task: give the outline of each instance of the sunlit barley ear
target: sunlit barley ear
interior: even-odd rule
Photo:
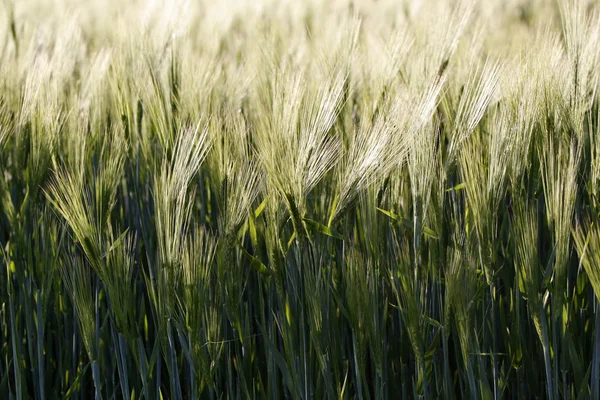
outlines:
[[[556,253],[554,265],[555,282],[559,291],[565,289],[566,281],[567,265],[569,254],[572,220],[574,215],[577,193],[577,177],[579,165],[581,158],[581,145],[574,140],[555,139],[552,133],[547,133],[538,151],[542,172],[542,182],[546,208],[546,218],[552,233]]]
[[[210,378],[214,372],[211,366],[212,360],[217,359],[219,355],[211,354],[208,347],[209,343],[213,349],[214,344],[206,342],[221,340],[219,336],[213,336],[209,333],[217,329],[218,335],[218,322],[207,319],[211,309],[214,305],[213,270],[217,244],[217,239],[204,229],[196,226],[192,230],[186,241],[182,261],[182,287],[181,292],[178,296],[178,307],[175,316],[176,320],[188,337],[189,350],[196,376],[210,386],[214,385]]]
[[[499,82],[499,76],[502,65],[496,61],[487,60],[484,64],[477,67],[472,73],[462,92],[453,124],[452,132],[448,152],[449,153],[448,160],[453,160],[459,150],[460,146],[471,134],[483,117],[484,113],[496,94]]]
[[[232,238],[248,216],[255,201],[263,190],[265,177],[264,172],[256,158],[250,142],[250,132],[240,111],[229,110],[224,116],[217,118],[211,126],[211,132],[214,137],[212,141],[213,145],[207,160],[211,183],[215,190],[217,203],[219,210],[218,228],[222,235]]]
[[[298,163],[294,172],[301,177],[301,185],[303,194],[309,193],[326,173],[331,169],[337,160],[340,149],[339,139],[329,132],[334,122],[341,105],[345,82],[347,78],[346,72],[340,69],[334,72],[328,77],[329,85],[325,86],[310,88],[303,100],[303,113],[300,120],[301,137],[298,146]]]
[[[489,150],[489,162],[488,183],[487,190],[493,205],[494,212],[497,212],[497,208],[504,199],[505,190],[510,167],[510,152],[512,151],[511,134],[509,127],[510,120],[509,113],[506,109],[502,109],[492,114],[488,120],[489,124],[490,137]]]
[[[204,286],[209,284],[218,241],[212,234],[203,228],[196,226],[191,230],[191,233],[186,241],[182,260],[183,274],[183,283],[191,288],[196,288],[198,284]]]
[[[425,219],[427,216],[427,211],[437,171],[438,157],[439,126],[435,122],[431,122],[415,133],[413,135],[407,162],[409,174],[411,181],[411,192],[413,200],[413,207],[415,207],[419,218]]]
[[[193,127],[182,129],[179,134],[171,160],[164,156],[160,169],[155,175],[153,185],[153,193],[155,205],[155,225],[158,242],[158,255],[161,262],[169,265],[179,263],[182,251],[183,239],[189,227],[191,210],[193,204],[194,194],[192,183],[199,171],[200,167],[210,148],[211,143],[209,139],[207,127],[199,123]]]
[[[515,267],[519,274],[519,281],[520,289],[527,297],[527,302],[530,313],[540,341],[542,341],[541,319],[542,297],[543,290],[542,283],[543,273],[538,254],[538,220],[535,207],[530,204],[523,204],[523,202],[515,202],[514,209],[514,214],[511,231],[515,245],[515,250],[516,258]]]
[[[421,379],[426,379],[425,350],[424,331],[426,327],[425,322],[427,299],[424,295],[423,289],[427,286],[429,275],[418,273],[418,267],[414,262],[410,253],[410,247],[405,243],[399,243],[397,238],[394,238],[394,266],[390,271],[390,285],[402,317],[403,324],[405,327],[417,364],[418,371],[417,372]]]
[[[509,85],[507,100],[506,119],[506,125],[508,140],[508,146],[507,150],[509,159],[509,178],[513,187],[519,187],[522,181],[523,175],[529,168],[531,164],[532,151],[531,150],[534,146],[534,126],[539,110],[537,106],[539,99],[538,83],[529,81],[529,70],[534,68],[526,64],[522,69],[518,71],[514,80]]]
[[[361,57],[355,64],[351,71],[351,79],[357,82],[357,90],[361,91],[363,97],[367,98],[371,95],[376,97],[373,99],[375,107],[391,89],[395,87],[402,78],[401,72],[409,63],[408,53],[413,49],[415,42],[414,35],[407,29],[400,28],[389,37],[384,38],[376,36],[368,35],[364,38],[364,50],[358,53]]]
[[[269,115],[261,116],[257,123],[255,142],[258,156],[269,182],[277,191],[295,217],[296,229],[300,229],[298,220],[305,211],[306,197],[338,160],[341,148],[339,137],[331,130],[341,105],[346,78],[345,71],[336,68],[321,85],[305,86],[305,74],[282,71],[276,78],[276,86],[272,94],[274,99],[264,106],[273,107]]]
[[[590,186],[593,204],[598,210],[598,199],[600,199],[600,124],[596,124],[595,129],[588,129],[589,140],[590,144]],[[595,117],[600,122],[600,110],[599,108]],[[593,117],[590,111],[589,117]]]
[[[449,313],[452,317],[457,334],[463,363],[467,377],[470,391],[476,390],[473,369],[475,365],[475,356],[478,352],[479,346],[473,324],[476,307],[477,295],[480,284],[477,273],[476,264],[472,259],[466,258],[459,249],[455,249],[449,256],[450,262],[446,275],[446,298]]]
[[[597,44],[600,39],[599,16],[597,8],[588,13],[584,3],[570,0],[560,3],[560,14],[564,45],[569,72],[568,73],[569,87],[563,89],[568,92],[573,122],[576,126],[583,124],[584,113],[590,108],[594,100],[594,89],[589,92],[589,88],[597,88],[599,76],[595,67],[600,57],[600,52]],[[584,130],[581,125],[578,130]]]
[[[414,28],[410,32],[414,34],[415,42],[409,55],[413,60],[405,66],[412,82],[419,76],[425,76],[429,78],[447,75],[456,61],[457,51],[473,18],[475,2],[467,0],[450,3],[446,2],[437,2],[431,7],[419,6],[414,19]]]
[[[232,235],[236,231],[247,217],[250,212],[254,212],[251,208],[261,191],[263,183],[263,176],[256,162],[245,162],[238,165],[237,171],[228,177],[228,187],[225,214],[222,219],[223,225],[222,231]]]
[[[573,236],[580,261],[589,279],[597,299],[600,299],[600,254],[597,249],[600,244],[600,230],[597,225],[588,221],[586,221],[581,224],[576,226],[573,230]]]
[[[111,64],[111,60],[112,52],[108,49],[102,49],[91,62],[85,73],[78,99],[79,107],[78,113],[83,116],[84,115],[93,120],[97,120],[101,118],[105,118],[105,115],[98,114],[90,116],[88,115],[90,111],[99,110],[105,100],[104,96],[107,85],[107,78]]]
[[[12,124],[10,120],[8,111],[8,107],[5,101],[0,98],[0,149],[4,148],[5,140],[6,142],[14,129],[14,124]]]
[[[110,230],[109,219],[116,201],[116,193],[122,178],[126,149],[119,132],[106,132],[100,152],[100,161],[96,170],[87,171],[83,168],[79,170],[64,166],[60,167],[45,190],[46,197],[73,232],[74,238],[82,247],[89,262],[96,268],[100,268],[108,231]],[[86,159],[82,155],[80,160]]]
[[[80,259],[75,256],[60,268],[63,283],[71,300],[77,316],[82,339],[90,360],[95,360],[97,355],[94,343],[96,325],[94,307],[94,290],[92,284],[92,271],[90,267]]]
[[[386,112],[391,109],[391,105],[387,104],[381,106],[381,112],[377,114],[371,123],[367,113],[363,118],[363,122],[351,139],[349,147],[338,169],[338,193],[333,205],[330,223],[334,219],[343,214],[346,210],[364,190],[378,180],[384,179],[397,164],[398,158],[403,158],[402,152],[407,153],[408,144],[403,141],[394,148],[393,143],[393,135],[394,131],[391,119]]]
[[[135,235],[129,232],[125,232],[118,237],[110,240],[110,246],[103,255],[101,264],[97,271],[99,277],[104,284],[106,286],[113,316],[118,330],[125,335],[128,339],[132,340],[138,332],[138,328],[134,325],[136,311],[134,307],[135,301],[135,293],[133,290],[133,280],[135,257],[135,247],[137,239]]]
[[[415,87],[407,88],[394,99],[388,113],[390,119],[391,139],[386,149],[390,163],[386,167],[386,172],[399,171],[407,163],[408,171],[412,183],[410,188],[415,206],[414,211],[419,214],[419,218],[423,217],[423,210],[427,208],[431,186],[435,173],[434,169],[438,159],[437,151],[439,144],[437,122],[434,118],[434,111],[439,103],[441,93],[445,83],[445,76],[437,76],[430,80],[426,79]],[[392,191],[392,197],[396,202],[401,200],[403,193],[399,191]],[[382,165],[386,161],[384,157]]]
[[[508,112],[504,109],[499,109],[488,115],[484,130],[472,133],[462,146],[459,156],[459,165],[461,177],[466,190],[469,216],[474,223],[474,227],[483,253],[481,259],[486,269],[488,279],[492,278],[493,274],[494,254],[490,251],[498,223],[494,217],[498,212],[505,200],[505,196],[508,186],[508,182],[510,147],[510,139],[508,127]]]
[[[102,231],[98,229],[98,221],[93,218],[98,215],[93,212],[94,208],[94,196],[90,187],[85,185],[84,177],[83,173],[76,174],[63,167],[56,172],[54,179],[48,186],[45,193],[47,198],[67,224],[73,232],[74,238],[82,247],[88,259],[92,264],[97,263],[102,252]]]

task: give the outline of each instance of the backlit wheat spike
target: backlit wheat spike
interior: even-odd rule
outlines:
[[[344,212],[346,207],[365,189],[378,179],[384,179],[387,175],[397,164],[397,159],[399,155],[395,153],[392,144],[393,127],[390,118],[386,115],[391,106],[387,105],[381,113],[376,116],[372,124],[363,123],[358,129],[350,144],[344,165],[340,168],[339,198],[334,213],[333,218]],[[368,119],[368,114],[363,117]]]
[[[599,244],[600,236],[597,228],[593,223],[587,222],[575,228],[573,236],[575,241],[577,252],[578,253],[582,264],[589,278],[595,294],[597,298],[600,298],[600,259],[597,250]]]
[[[453,155],[457,151],[459,146],[464,142],[477,126],[486,110],[496,93],[499,81],[500,65],[499,63],[488,60],[480,67],[475,70],[467,83],[461,96],[457,111],[452,137],[448,154]]]
[[[195,177],[210,147],[207,127],[202,127],[201,123],[197,123],[196,126],[184,129],[180,132],[173,153],[172,159],[163,158],[160,173],[155,176],[154,187],[154,194],[156,206],[156,229],[159,240],[159,254],[161,261],[170,264],[179,262],[181,256],[183,237],[188,229],[193,197],[192,181]]]

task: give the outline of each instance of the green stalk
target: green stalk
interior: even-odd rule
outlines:
[[[419,211],[421,204],[419,196],[414,197],[413,214],[413,239],[414,263],[415,273],[413,278],[416,285],[421,277],[421,259],[420,255],[421,243],[421,229],[422,225],[420,219],[420,215]],[[423,396],[427,399],[428,389],[427,374],[425,362],[419,359],[417,365],[422,378],[423,386]],[[423,356],[425,353],[424,349],[420,349]],[[417,301],[420,303],[420,297]]]
[[[543,348],[544,360],[546,375],[546,382],[548,399],[553,400],[555,397],[555,393],[553,384],[552,379],[552,371],[550,362],[550,350],[549,352],[550,345],[548,341],[547,321],[545,309],[545,305],[542,305],[541,316],[542,343]]]
[[[353,330],[352,333],[352,337],[353,355],[354,367],[356,383],[357,387],[356,392],[360,398],[361,397],[363,396],[362,381],[360,372],[360,368],[357,357],[357,353],[356,336]]]
[[[76,320],[77,322],[77,314],[75,309],[73,306],[72,311],[72,317],[71,321],[73,321],[73,325],[72,346],[72,354],[71,352],[72,358],[72,369],[74,376],[77,372],[78,368],[78,363],[77,359],[78,355],[77,350],[77,339],[78,335],[77,325]],[[76,398],[79,398],[79,392],[75,393]]]
[[[97,400],[102,399],[100,381],[100,372],[99,367],[97,361],[93,360],[92,362],[91,360],[92,370],[92,374],[94,383],[95,393],[95,397]]]
[[[36,291],[37,303],[37,353],[38,375],[38,382],[40,397],[41,400],[45,399],[45,392],[44,379],[45,381],[44,366],[43,346],[44,341],[43,328],[44,328],[41,304],[41,294],[39,290]]]
[[[9,295],[9,301],[10,323],[11,327],[12,347],[13,358],[12,358],[16,388],[16,394],[17,400],[22,400],[23,396],[22,389],[23,391],[20,361],[21,359],[17,344],[17,339],[19,336],[17,335],[16,322],[13,301],[13,297]]]
[[[26,338],[27,346],[29,353],[29,358],[32,362],[35,360],[34,345],[34,331],[35,333],[33,317],[34,313],[33,308],[31,304],[32,300],[31,278],[27,277],[23,283],[25,291],[24,301],[26,334]],[[34,386],[35,396],[38,397],[40,396],[39,387],[36,383]],[[34,375],[38,375],[37,367],[37,363],[35,363],[33,369]]]
[[[497,332],[496,325],[497,324],[496,317],[496,304],[494,300],[495,285],[493,284],[489,286],[490,290],[491,311],[492,327],[492,349],[491,353],[492,361],[493,372],[494,386],[494,399],[499,400],[498,385],[498,370],[496,357],[496,353],[498,350],[498,344],[496,332]]]
[[[97,361],[99,360],[100,352],[100,321],[99,298],[99,284],[97,279],[94,286],[95,288],[95,297],[94,301],[95,315],[95,340],[93,345],[92,354],[93,359],[92,362],[92,371],[95,389],[95,395],[97,400],[102,399],[101,390],[101,385],[100,368]]]
[[[115,346],[117,370],[120,381],[121,391],[124,399],[129,398],[131,394],[129,388],[129,384],[127,372],[126,350],[125,347],[126,345],[123,337],[120,333],[116,333],[116,328],[115,330],[114,324],[111,319],[110,327],[111,329],[111,335]]]
[[[138,338],[137,342],[138,346],[138,350],[140,362],[140,374],[144,396],[145,399],[150,399],[151,397],[149,391],[149,382],[148,382],[150,378],[148,370],[148,366],[146,354],[141,338]]]
[[[168,332],[167,336],[169,348],[169,354],[171,369],[169,374],[171,378],[171,393],[176,395],[176,398],[183,398],[180,384],[179,379],[179,375],[175,352],[174,343],[172,337],[172,329],[169,321],[167,325]]]
[[[155,390],[156,400],[162,400],[161,389],[160,391],[161,383],[161,364],[162,357],[158,356],[156,360],[156,375]],[[160,344],[157,345],[160,346]]]
[[[594,301],[594,307],[595,311],[594,316],[595,321],[594,338],[592,361],[592,369],[590,378],[591,394],[591,398],[596,400],[600,399],[600,317],[599,313],[600,309],[600,303],[597,298]]]
[[[447,328],[443,328],[444,330],[442,338],[443,361],[444,365],[443,364],[444,372],[444,387],[445,393],[452,397],[453,392],[450,373],[449,359],[448,346],[448,342],[445,330]]]

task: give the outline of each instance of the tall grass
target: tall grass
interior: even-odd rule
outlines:
[[[600,398],[600,109],[599,105],[600,9],[596,1],[328,1],[72,2],[53,0],[3,1],[0,8],[0,259],[0,397],[13,399],[90,398],[207,398],[382,399],[411,398]]]

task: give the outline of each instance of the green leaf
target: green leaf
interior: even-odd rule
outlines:
[[[250,213],[248,220],[248,228],[252,245],[254,247],[258,247],[258,240],[256,226],[255,220],[256,216],[255,217],[254,213]]]
[[[123,233],[121,233],[119,237],[113,242],[111,246],[101,257],[101,259],[105,258],[109,253],[120,246],[124,240],[126,236],[129,231],[128,227]]]
[[[422,230],[425,236],[435,240],[439,239],[439,238],[435,232],[431,229],[425,226],[422,226]]]
[[[249,259],[251,265],[256,271],[265,276],[270,276],[272,275],[272,271],[260,260],[256,257],[252,255],[245,249],[241,246],[240,247],[240,248],[245,256]]]
[[[404,226],[408,228],[412,228],[413,226],[411,219],[404,218],[397,214],[392,211],[384,210],[378,207],[376,209],[385,215],[396,221],[400,222]],[[439,239],[438,235],[430,228],[426,227],[427,226],[422,226],[421,228],[424,235],[429,238],[434,239]]]
[[[302,220],[309,226],[316,231],[323,234],[337,239],[344,240],[344,238],[342,235],[331,228],[317,222],[313,220],[306,218]]]
[[[254,212],[254,217],[257,218],[260,216],[266,206],[267,202],[267,198],[265,198],[262,202],[256,209]]]
[[[291,236],[287,243],[287,250],[289,250],[293,243],[295,238],[296,238],[296,232],[294,231]]]
[[[389,211],[376,207],[376,209],[385,215],[396,221],[400,221],[404,220],[403,218],[391,211]]]
[[[64,397],[65,400],[69,399],[75,392],[79,387],[79,383],[81,379],[85,374],[87,370],[90,366],[90,363],[87,363],[84,368],[79,370],[76,378],[73,382],[70,387],[67,391]]]
[[[273,357],[273,361],[274,360],[282,375],[285,384],[292,394],[296,392],[294,383],[292,377],[288,368],[287,367],[287,363],[282,355],[271,342],[269,338],[262,325],[258,325],[262,335],[265,339],[262,343],[266,344],[267,350]]]
[[[466,183],[463,182],[453,187],[446,189],[446,192],[457,191],[461,190],[466,188]]]
[[[441,335],[442,330],[443,329],[439,328],[436,333],[430,345],[425,354],[425,359],[428,360],[432,359],[435,352],[438,348],[439,342]]]

